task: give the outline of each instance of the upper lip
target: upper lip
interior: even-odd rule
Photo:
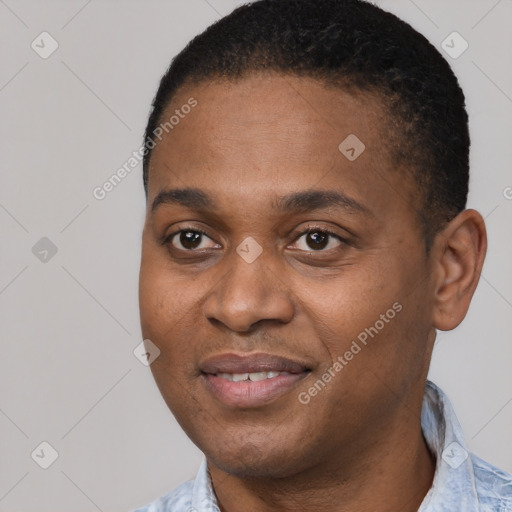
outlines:
[[[240,355],[235,353],[226,353],[208,358],[201,363],[199,367],[202,372],[207,374],[230,373],[248,373],[268,371],[273,371],[293,373],[297,374],[310,370],[306,365],[281,356],[273,355],[265,353],[257,353]]]

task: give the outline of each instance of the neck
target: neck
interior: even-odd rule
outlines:
[[[214,489],[222,512],[235,512],[241,510],[250,510],[254,512],[272,512],[324,510],[335,512],[360,512],[370,510],[378,510],[382,512],[416,512],[431,486],[435,469],[435,462],[424,440],[419,420],[419,410],[413,411],[404,406],[401,417],[389,423],[389,427],[380,429],[378,435],[372,430],[372,436],[350,449],[342,446],[338,453],[331,453],[330,460],[301,472],[284,478],[248,478],[231,475],[219,469],[208,461]]]

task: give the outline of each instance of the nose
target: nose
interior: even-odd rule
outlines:
[[[237,332],[244,332],[251,331],[258,322],[267,321],[281,324],[290,322],[294,315],[294,306],[285,282],[269,265],[269,259],[264,255],[265,251],[254,261],[249,263],[234,251],[226,261],[226,269],[219,280],[209,293],[203,305],[205,316],[211,321],[218,321],[231,330]]]

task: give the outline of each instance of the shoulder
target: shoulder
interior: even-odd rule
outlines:
[[[193,509],[191,504],[192,502],[192,494],[194,482],[195,481],[191,480],[182,484],[178,487],[167,494],[159,498],[147,505],[132,512],[191,512]]]
[[[472,453],[471,458],[474,470],[476,490],[481,503],[492,505],[491,510],[496,510],[502,512],[512,512],[512,475],[504,471],[481,459]]]

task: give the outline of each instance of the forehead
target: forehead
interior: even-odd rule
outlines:
[[[380,99],[367,92],[348,92],[336,87],[326,85],[314,79],[267,73],[259,73],[236,80],[217,80],[183,87],[174,97],[161,118],[162,123],[179,114],[179,121],[162,138],[153,151],[149,168],[149,197],[150,203],[162,189],[191,187],[222,190],[225,196],[234,198],[259,191],[280,192],[318,187],[324,189],[341,187],[353,196],[365,197],[364,186],[384,185],[388,189],[397,172],[390,168],[389,147],[386,142],[388,118]],[[408,195],[402,178],[392,186],[404,200]],[[181,108],[190,103],[191,97],[197,104],[193,109]],[[371,201],[381,201],[383,196],[374,192]]]
[[[350,92],[338,87],[330,86],[312,78],[260,72],[235,80],[216,80],[183,87],[175,95],[162,116],[162,122],[167,121],[193,97],[198,103],[190,114],[186,114],[165,138],[163,146],[174,139],[182,143],[186,137],[193,135],[201,137],[201,142],[228,145],[230,141],[245,142],[253,145],[264,144],[271,149],[287,149],[299,158],[305,153],[313,151],[331,153],[346,136],[352,133],[369,141],[371,131],[386,123],[386,115],[380,99],[373,94],[351,88]],[[377,147],[373,141],[373,154],[377,150],[385,150],[386,146]]]

